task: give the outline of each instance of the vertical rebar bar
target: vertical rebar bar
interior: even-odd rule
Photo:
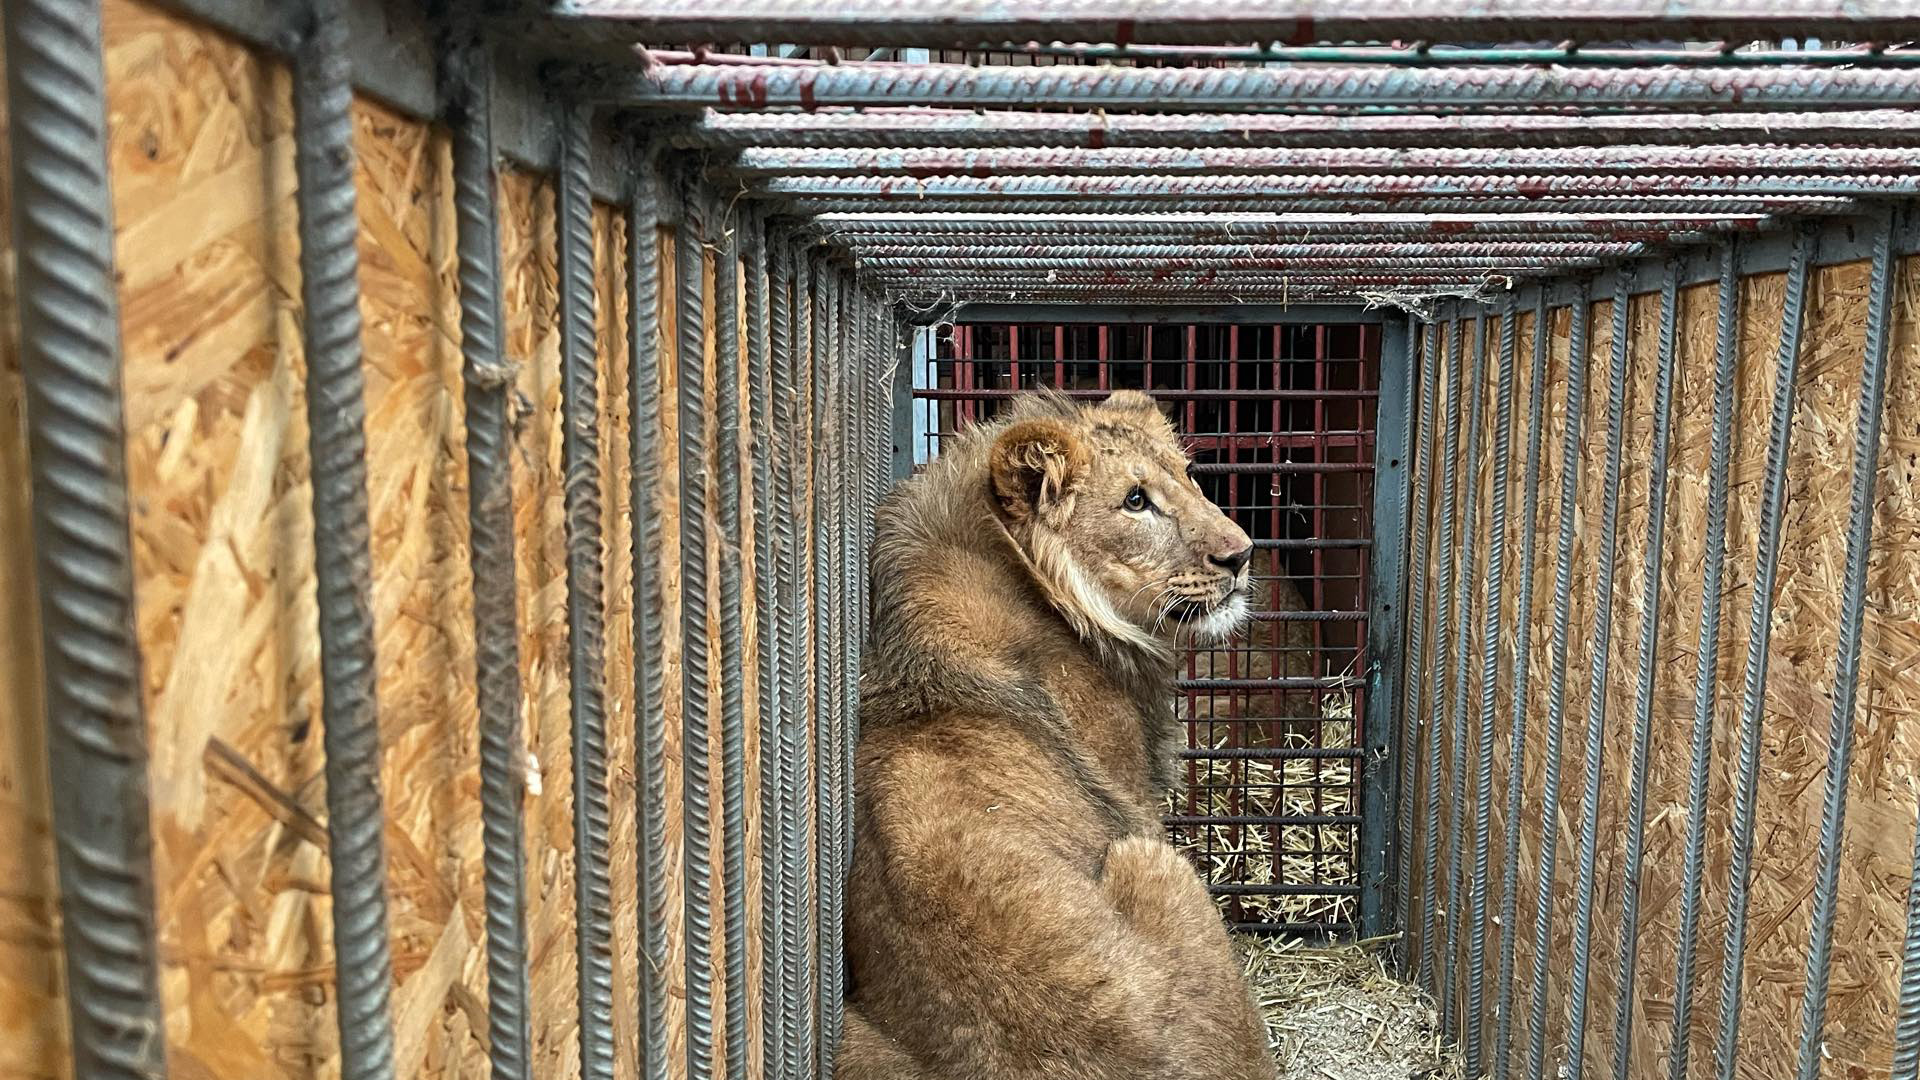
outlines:
[[[720,539],[718,576],[721,677],[722,871],[722,917],[725,983],[725,1067],[728,1080],[744,1080],[747,1070],[748,1001],[752,998],[747,982],[745,751],[744,605],[740,460],[740,340],[738,219],[730,219],[717,199],[709,216],[714,277],[715,349],[715,426],[709,466],[715,483],[716,516]]]
[[[1544,438],[1545,380],[1548,356],[1549,314],[1543,290],[1537,298],[1534,314],[1529,392],[1528,448],[1522,487],[1520,577],[1515,595],[1516,621],[1512,682],[1501,909],[1493,1063],[1495,1080],[1505,1080],[1510,1072],[1513,975],[1516,957],[1521,828],[1525,781],[1524,762],[1528,726],[1536,529]]]
[[[1478,539],[1476,532],[1481,454],[1481,419],[1485,393],[1485,316],[1476,310],[1473,321],[1472,372],[1468,382],[1466,479],[1459,536],[1458,579],[1454,590],[1456,619],[1451,665],[1453,683],[1450,724],[1452,800],[1447,841],[1447,895],[1445,937],[1447,973],[1441,995],[1442,1029],[1458,1040],[1461,1018],[1455,1014],[1455,995],[1458,989],[1458,935],[1463,920],[1462,851],[1467,813],[1467,747],[1470,740],[1467,722],[1468,701],[1472,689],[1469,680]]]
[[[766,229],[756,216],[744,225],[746,347],[754,533],[755,628],[757,649],[758,817],[761,918],[759,944],[762,971],[759,992],[760,1037],[762,1070],[778,1080],[786,1075],[779,1056],[782,1043],[779,1020],[785,959],[781,946],[788,911],[783,907],[784,869],[780,836],[789,805],[780,774],[783,700],[780,693],[780,666],[784,661],[784,643],[777,628],[781,618],[781,594],[775,532],[775,495],[772,383],[769,355],[770,312]]]
[[[814,862],[818,908],[814,956],[812,1045],[815,1053],[814,1067],[818,1077],[830,1076],[835,1041],[829,996],[836,992],[834,928],[838,925],[835,790],[835,701],[837,691],[833,677],[835,651],[833,580],[837,566],[832,554],[832,445],[827,426],[833,410],[827,387],[832,374],[831,274],[817,255],[809,260],[810,354],[812,501],[812,590],[814,783]]]
[[[606,778],[607,764],[604,680],[604,618],[598,417],[598,366],[592,201],[588,188],[591,110],[582,106],[562,105],[558,119],[560,158],[558,173],[558,286],[560,314],[567,598],[573,796],[575,927],[582,1080],[612,1080],[614,1065],[612,1014],[612,888],[608,853],[610,814]]]
[[[662,429],[660,370],[661,362],[657,175],[644,156],[636,164],[629,186],[627,272],[629,292],[629,362],[631,538],[634,602],[635,697],[640,894],[640,954],[639,973],[641,1076],[646,1080],[665,1080],[671,1073],[666,1022],[669,900],[667,891],[666,800],[667,728],[665,705],[665,627]]]
[[[1407,623],[1403,682],[1407,696],[1401,714],[1399,803],[1397,817],[1401,926],[1408,931],[1413,927],[1415,887],[1412,878],[1415,868],[1413,856],[1416,763],[1421,759],[1419,735],[1425,726],[1421,721],[1423,691],[1428,682],[1425,661],[1425,631],[1428,547],[1431,534],[1429,504],[1434,479],[1434,427],[1441,365],[1439,324],[1428,320],[1421,360],[1421,394],[1417,459],[1413,473],[1414,500],[1410,518],[1411,543],[1406,608]],[[1413,959],[1402,954],[1403,965]]]
[[[1433,980],[1445,974],[1436,971],[1435,930],[1440,836],[1438,822],[1441,783],[1441,724],[1446,704],[1443,690],[1444,660],[1449,654],[1445,632],[1451,620],[1450,598],[1453,579],[1453,551],[1456,465],[1460,434],[1460,404],[1463,370],[1460,319],[1454,317],[1448,355],[1448,392],[1445,419],[1444,447],[1441,459],[1441,510],[1438,523],[1439,543],[1435,580],[1434,652],[1443,661],[1431,674],[1432,686],[1427,704],[1426,782],[1427,796],[1422,825],[1423,887],[1420,982],[1438,993],[1439,985]]]
[[[1631,268],[1618,270],[1611,308],[1612,335],[1607,410],[1606,456],[1603,475],[1601,530],[1597,559],[1596,609],[1589,640],[1591,650],[1589,674],[1587,727],[1585,734],[1579,861],[1576,879],[1576,914],[1567,1038],[1567,1059],[1562,1069],[1568,1080],[1579,1080],[1583,1072],[1585,1031],[1593,925],[1594,890],[1597,867],[1604,730],[1610,661],[1616,555],[1628,371],[1632,352],[1630,345]]]
[[[1920,1077],[1920,830],[1917,830],[1907,899],[1905,933],[1899,982],[1897,1019],[1894,1034],[1894,1050],[1889,1080],[1915,1080]]]
[[[1544,1080],[1549,986],[1549,955],[1559,823],[1558,813],[1572,598],[1572,566],[1587,374],[1590,299],[1585,282],[1571,305],[1570,345],[1562,453],[1554,600],[1545,757],[1545,777],[1541,800],[1541,833],[1533,948],[1528,1077],[1532,1080]]]
[[[1852,483],[1845,576],[1828,743],[1828,758],[1798,1058],[1798,1080],[1815,1080],[1824,1056],[1822,1037],[1828,994],[1832,941],[1835,923],[1867,593],[1881,429],[1884,411],[1895,269],[1891,247],[1894,222],[1890,212],[1883,212],[1875,228],[1860,400],[1852,462]],[[1794,320],[1793,344],[1797,352],[1798,322],[1791,295],[1786,317]],[[1783,369],[1789,343],[1782,337]]]
[[[1483,1026],[1485,941],[1487,931],[1486,904],[1490,833],[1499,632],[1505,572],[1504,549],[1508,507],[1508,481],[1517,339],[1517,307],[1510,298],[1501,315],[1500,352],[1492,454],[1492,500],[1486,571],[1486,597],[1482,621],[1478,753],[1473,801],[1475,822],[1470,903],[1474,920],[1469,945],[1465,1054],[1466,1075],[1481,1076],[1481,1035]]]
[[[814,782],[808,726],[812,715],[809,681],[813,650],[810,596],[810,527],[802,531],[801,513],[811,514],[811,467],[806,455],[812,420],[809,395],[798,391],[802,381],[811,381],[811,271],[788,237],[777,249],[775,268],[782,282],[773,291],[776,425],[784,437],[780,462],[784,477],[778,491],[785,501],[777,505],[786,593],[782,681],[789,708],[781,735],[782,778],[790,799],[790,812],[782,823],[783,858],[788,885],[784,892],[789,920],[783,947],[787,957],[782,1016],[783,1058],[789,1078],[813,1075],[814,1017],[811,1001],[815,975],[811,942],[816,927],[807,799]],[[777,334],[783,324],[789,327],[784,348]],[[788,312],[785,321],[779,317],[783,302]]]
[[[1669,261],[1662,278],[1658,355],[1647,502],[1648,532],[1642,566],[1644,571],[1636,685],[1636,715],[1632,749],[1623,872],[1619,994],[1616,1004],[1613,1080],[1628,1080],[1633,1029],[1633,999],[1638,956],[1639,879],[1644,852],[1648,772],[1654,701],[1653,696],[1660,627],[1661,566],[1663,558],[1676,346],[1678,279],[1676,266]]]
[[[392,1077],[394,1064],[390,1001],[392,974],[386,909],[381,764],[375,683],[377,672],[366,478],[365,381],[362,365],[352,116],[345,12],[340,0],[313,0],[293,55],[293,84],[300,253],[321,674],[338,1023],[343,1076],[355,1080]]]
[[[493,1076],[523,1080],[530,1075],[522,803],[524,780],[516,755],[521,743],[521,691],[512,477],[513,437],[507,404],[516,369],[505,357],[499,259],[497,182],[491,129],[492,57],[473,25],[464,25],[442,69],[448,82],[454,178],[468,476],[471,568],[473,573],[476,690],[481,746],[481,803],[489,1026],[489,1057]]]
[[[116,299],[100,13],[97,2],[27,0],[7,5],[5,25],[21,366],[31,464],[33,543],[44,677],[44,704],[73,1075],[77,1080],[160,1080],[166,1076],[165,1031],[158,976],[146,736],[136,631],[118,313]]]
[[[683,902],[684,906],[687,1080],[713,1080],[715,1048],[713,984],[713,897],[710,740],[710,664],[707,536],[709,439],[706,422],[705,328],[706,216],[699,188],[689,184],[682,190],[683,212],[675,246],[676,263],[681,571],[683,822]]]
[[[1674,1029],[1669,1058],[1669,1080],[1687,1080],[1700,910],[1701,880],[1704,874],[1707,800],[1712,750],[1712,726],[1721,622],[1727,497],[1737,360],[1738,280],[1735,244],[1729,242],[1721,251],[1716,339],[1716,370],[1710,447],[1709,486],[1702,591],[1702,615],[1697,648],[1691,735],[1688,811],[1676,968]]]

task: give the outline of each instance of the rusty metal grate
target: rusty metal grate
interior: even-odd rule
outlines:
[[[1050,322],[1038,311],[1034,321],[961,322],[937,336],[917,374],[919,459],[933,456],[945,436],[994,416],[1017,392],[1046,386],[1093,398],[1123,387],[1146,390],[1166,404],[1185,436],[1201,487],[1255,539],[1259,614],[1239,640],[1186,653],[1178,686],[1187,731],[1184,790],[1168,805],[1168,831],[1203,871],[1229,922],[1243,929],[1295,933],[1340,933],[1353,929],[1360,890],[1361,832],[1370,830],[1362,795],[1369,556],[1372,543],[1374,448],[1381,328],[1369,323]]]

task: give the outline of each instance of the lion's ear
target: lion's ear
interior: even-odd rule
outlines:
[[[1091,466],[1091,454],[1085,444],[1065,425],[1045,418],[1016,422],[998,437],[991,450],[989,460],[990,480],[997,505],[1008,518],[1018,521],[1049,511],[1066,499]]]

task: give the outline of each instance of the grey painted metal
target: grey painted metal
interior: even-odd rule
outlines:
[[[670,136],[680,148],[809,147],[1091,147],[1321,147],[1600,146],[1632,143],[1670,145],[1814,140],[1849,145],[1910,145],[1920,140],[1920,118],[1903,108],[1752,113],[1655,111],[1596,116],[1545,112],[1440,114],[1404,113],[1337,115],[1304,112],[1275,114],[1064,112],[880,107],[787,112],[737,113],[709,109]]]
[[[1134,198],[1130,197],[986,196],[931,196],[903,190],[892,195],[793,197],[781,200],[784,211],[801,216],[838,215],[875,216],[901,213],[1055,215],[1069,212],[1095,215],[1154,214],[1309,214],[1398,212],[1413,215],[1444,214],[1500,215],[1542,213],[1588,216],[1640,213],[1668,216],[1707,214],[1849,214],[1858,209],[1852,200],[1812,195],[1690,194],[1544,195],[1530,197],[1506,193],[1467,195],[1350,194],[1321,196],[1239,197],[1226,207],[1218,196]]]
[[[1516,175],[1493,173],[1446,174],[1382,173],[1351,175],[1302,170],[1251,175],[1165,175],[1146,173],[1103,175],[876,177],[769,177],[752,183],[751,190],[774,198],[981,200],[1004,199],[1127,199],[1149,204],[1161,200],[1208,199],[1229,210],[1236,200],[1503,196],[1604,198],[1652,195],[1672,197],[1793,195],[1838,198],[1910,195],[1920,191],[1920,175],[1880,173],[1817,175],[1762,173],[1722,175],[1535,173]],[[1002,68],[977,70],[1039,71],[1075,70]],[[1915,71],[1915,93],[1920,95],[1920,71]]]
[[[1768,222],[1763,215],[1704,215],[1669,217],[1631,213],[1577,216],[1527,212],[1499,218],[1457,214],[1237,214],[1230,212],[1175,214],[926,214],[907,211],[861,218],[828,217],[812,223],[826,241],[851,246],[885,246],[909,253],[921,246],[1032,245],[1046,252],[1115,244],[1155,244],[1169,247],[1230,244],[1269,246],[1344,243],[1380,244],[1414,242],[1464,244],[1563,242],[1568,243],[1640,242],[1721,230],[1754,230]]]
[[[788,911],[784,906],[781,834],[786,816],[791,812],[787,787],[780,781],[781,759],[780,735],[784,721],[779,672],[786,644],[779,631],[781,596],[775,520],[775,489],[772,378],[769,349],[771,323],[766,228],[756,217],[743,224],[745,332],[753,505],[753,561],[754,571],[758,764],[757,854],[760,869],[759,1004],[761,1060],[768,1075],[783,1076],[780,1054],[783,1041],[779,1023],[785,961],[782,944]]]
[[[32,545],[38,602],[48,765],[60,899],[66,999],[74,1080],[160,1080],[166,1076],[165,1031],[158,975],[146,737],[139,652],[134,625],[134,590],[107,148],[106,106],[99,6],[70,0],[28,0],[7,6],[5,22],[21,373],[24,377],[32,486]]]
[[[1608,680],[1612,648],[1614,583],[1617,566],[1618,527],[1628,371],[1631,357],[1630,328],[1631,272],[1619,271],[1611,303],[1611,362],[1607,406],[1607,435],[1594,613],[1590,639],[1589,691],[1581,814],[1579,862],[1576,881],[1576,909],[1566,1055],[1562,1069],[1569,1080],[1578,1080],[1583,1075],[1585,1037],[1599,840],[1599,820]]]
[[[1660,296],[1658,355],[1647,499],[1647,537],[1642,566],[1646,569],[1640,606],[1641,622],[1637,646],[1636,709],[1630,769],[1622,889],[1618,988],[1616,1000],[1613,1067],[1613,1080],[1628,1080],[1634,1031],[1634,1000],[1639,944],[1640,875],[1645,849],[1647,782],[1654,703],[1653,696],[1660,627],[1659,617],[1672,429],[1672,407],[1675,377],[1678,280],[1670,263]]]
[[[1601,41],[1670,36],[1743,40],[1801,34],[1846,41],[1868,32],[1879,38],[1920,37],[1920,20],[1900,0],[1812,0],[1787,6],[1755,0],[1718,0],[1709,4],[1664,0],[1588,0],[1519,15],[1499,3],[1401,0],[1360,8],[1333,0],[1195,2],[1054,0],[1016,5],[990,0],[862,0],[823,6],[808,0],[700,0],[557,0],[552,9],[559,16],[622,20],[615,32],[635,40],[694,41],[773,40],[815,44],[971,49],[1031,41],[1214,45],[1224,41],[1301,44],[1317,41],[1437,40],[1442,41]]]
[[[338,0],[314,0],[293,54],[293,97],[300,254],[321,677],[338,1026],[343,1077],[372,1080],[393,1076],[392,971],[387,915],[380,744],[375,687],[377,672],[366,480],[365,381],[362,365],[353,138],[344,27]]]
[[[1701,625],[1695,656],[1695,681],[1691,731],[1688,812],[1676,964],[1674,1029],[1668,1058],[1670,1080],[1687,1080],[1701,901],[1701,881],[1705,866],[1706,814],[1713,735],[1713,713],[1721,627],[1727,502],[1737,361],[1738,267],[1736,247],[1730,243],[1722,252],[1716,335],[1716,360],[1710,450],[1708,505],[1703,572]]]
[[[1872,265],[1859,410],[1853,451],[1848,542],[1828,743],[1828,758],[1797,1066],[1799,1080],[1816,1079],[1824,1056],[1822,1036],[1828,1000],[1832,939],[1834,934],[1866,607],[1881,430],[1885,412],[1891,314],[1896,270],[1891,248],[1892,224],[1890,211],[1880,225]]]
[[[706,378],[704,369],[706,244],[712,227],[698,190],[688,189],[683,199],[683,217],[675,243],[676,277],[682,671],[683,931],[685,936],[686,1070],[687,1080],[712,1080],[714,1073],[714,944],[710,746],[711,660],[708,637],[709,571],[707,539],[710,439],[705,421]]]
[[[1587,378],[1590,299],[1584,294],[1572,305],[1569,360],[1562,451],[1559,461],[1561,473],[1551,658],[1538,867],[1536,879],[1537,899],[1534,930],[1528,1065],[1528,1080],[1542,1080],[1546,1075],[1546,1031],[1551,931],[1555,874],[1560,823],[1558,814],[1572,599],[1573,552]]]
[[[1483,605],[1479,681],[1477,755],[1472,805],[1474,809],[1473,857],[1468,905],[1471,921],[1468,946],[1464,1057],[1467,1075],[1482,1076],[1481,1062],[1487,920],[1486,898],[1488,874],[1499,628],[1505,580],[1504,552],[1508,505],[1508,482],[1517,340],[1517,308],[1510,296],[1501,313],[1498,375],[1492,448],[1490,529],[1487,533],[1486,598]]]
[[[773,108],[1034,106],[1143,111],[1254,111],[1413,108],[1436,111],[1513,107],[1603,110],[1653,107],[1726,111],[1898,106],[1920,91],[1920,71],[1905,68],[1731,67],[1709,69],[1676,65],[1620,68],[1470,66],[1446,68],[1414,68],[1353,64],[1247,67],[974,66],[951,64],[757,64],[662,64],[641,72],[623,67],[583,74],[577,91],[606,104],[652,109],[760,110]]]
[[[817,1015],[814,1003],[819,971],[813,942],[818,926],[817,848],[812,833],[821,818],[814,758],[821,733],[817,681],[824,647],[817,589],[823,577],[815,557],[820,529],[814,432],[819,390],[815,374],[814,311],[816,290],[812,259],[801,249],[788,249],[788,266],[792,279],[792,332],[784,389],[776,382],[776,402],[789,405],[787,454],[790,511],[785,541],[792,601],[789,608],[794,661],[787,675],[793,697],[793,720],[783,738],[784,758],[793,765],[790,790],[798,804],[807,793],[815,794],[804,822],[796,809],[794,836],[788,837],[787,857],[796,894],[788,945],[790,964],[787,1022],[795,1033],[787,1046],[790,1076],[816,1076]]]
[[[456,39],[442,67],[446,79],[454,182],[468,478],[470,557],[473,577],[476,693],[479,716],[484,905],[487,938],[488,1044],[491,1072],[496,1077],[524,1080],[530,1076],[522,802],[525,775],[514,754],[523,744],[512,471],[513,437],[507,400],[517,372],[505,353],[499,257],[497,186],[489,104],[493,62],[470,26],[454,28]]]
[[[1748,910],[1747,906],[1769,644],[1790,458],[1797,369],[1812,239],[1804,230],[1796,236],[1795,260],[1789,272],[1771,412],[1768,451],[1743,680],[1735,781],[1727,922],[1722,971],[1719,1036],[1716,1043],[1716,1074],[1730,1078],[1735,1067]],[[1887,261],[1890,257],[1890,227],[1886,252],[1876,252],[1867,331],[1863,394],[1876,388],[1875,351],[1884,365]],[[1868,513],[1860,499],[1871,501],[1873,461],[1876,454],[1880,401],[1863,399],[1860,437],[1865,437],[1869,423],[1875,438],[1865,447],[1866,478],[1854,477],[1854,516]],[[1851,695],[1851,679],[1847,670],[1847,612],[1843,601],[1840,674],[1846,685],[1836,687],[1837,695]],[[1837,795],[1829,783],[1829,797],[1844,800],[1846,748],[1836,747],[1841,753]],[[1847,732],[1835,737],[1851,742],[1851,696],[1845,711],[1833,714]],[[1816,892],[1814,954],[1818,954],[1819,898]],[[1857,662],[1859,610],[1855,607],[1853,645]],[[1812,1015],[1813,1037],[1817,1042],[1819,1021]],[[1849,572],[1856,553],[1849,547]],[[1813,960],[1810,956],[1809,978],[1814,979]],[[1844,602],[1856,599],[1850,590]],[[1857,445],[1856,462],[1863,459]]]
[[[1457,311],[1451,316],[1444,447],[1440,461],[1441,510],[1437,528],[1438,533],[1433,654],[1440,662],[1432,665],[1427,717],[1426,776],[1427,799],[1422,823],[1423,871],[1420,981],[1438,992],[1439,986],[1431,980],[1451,977],[1450,971],[1438,966],[1435,937],[1440,850],[1439,807],[1441,788],[1441,730],[1447,704],[1444,683],[1449,648],[1447,633],[1452,621],[1454,573],[1454,524],[1457,495],[1456,474],[1461,434],[1461,401],[1464,367],[1460,319]]]
[[[1524,765],[1529,715],[1532,634],[1523,629],[1515,632],[1508,758],[1508,781],[1504,823],[1505,845],[1502,866],[1501,932],[1496,982],[1497,996],[1492,1064],[1495,1080],[1507,1080],[1511,1065],[1512,1005],[1518,924],[1518,896],[1520,881],[1521,818],[1525,791]],[[1528,445],[1522,485],[1520,576],[1514,599],[1518,627],[1531,627],[1540,478],[1543,465],[1549,325],[1549,312],[1543,291],[1535,298],[1529,390]]]
[[[713,307],[715,318],[715,422],[710,456],[720,548],[717,570],[720,611],[721,750],[722,926],[724,943],[726,1071],[729,1080],[745,1080],[747,1073],[748,1004],[752,993],[747,981],[747,927],[745,757],[744,592],[742,546],[739,367],[741,354],[738,234],[744,225],[717,198],[708,208],[707,229],[714,268]]]
[[[611,816],[607,779],[607,725],[604,679],[604,611],[600,490],[598,368],[592,197],[587,184],[591,113],[583,107],[563,106],[558,177],[558,274],[566,543],[567,613],[573,795],[575,934],[582,1080],[611,1080],[614,1068],[613,999],[613,906],[609,843]]]
[[[1428,551],[1432,531],[1429,504],[1436,482],[1434,454],[1436,409],[1440,385],[1440,333],[1438,323],[1425,321],[1425,345],[1419,360],[1421,378],[1418,453],[1414,478],[1406,620],[1405,669],[1406,701],[1401,703],[1400,768],[1397,844],[1399,862],[1400,924],[1405,934],[1414,926],[1414,808],[1416,800],[1416,763],[1428,759],[1420,753],[1423,709],[1422,696],[1429,679],[1426,661],[1425,637]]]
[[[1486,361],[1484,313],[1476,309],[1472,323],[1472,370],[1467,389],[1466,468],[1459,533],[1458,577],[1454,589],[1454,625],[1450,672],[1452,680],[1450,730],[1452,801],[1447,840],[1447,893],[1445,935],[1446,962],[1440,996],[1442,1028],[1458,1039],[1461,1018],[1456,1013],[1459,984],[1459,938],[1464,914],[1462,870],[1463,841],[1468,793],[1467,754],[1471,736],[1466,719],[1472,687],[1469,677],[1474,636],[1472,616],[1475,602],[1480,474],[1482,455],[1482,411],[1485,403]]]
[[[662,490],[661,350],[656,175],[650,162],[636,161],[627,206],[627,252],[630,439],[631,555],[633,574],[637,805],[640,959],[638,970],[640,1073],[644,1080],[665,1080],[672,1073],[666,1019],[669,959],[667,929],[670,916],[667,881],[670,871],[666,842],[667,725],[665,699],[664,500]]]
[[[837,645],[833,589],[838,567],[832,552],[835,533],[831,516],[834,454],[828,426],[834,407],[827,391],[833,368],[830,272],[819,255],[808,259],[808,305],[810,309],[810,456],[812,467],[812,595],[814,780],[814,866],[817,877],[818,921],[815,936],[812,1025],[815,1075],[831,1076],[831,1056],[837,1041],[832,1013],[838,948],[833,934],[838,927],[835,782],[837,777],[834,712],[837,689],[833,674]]]
[[[1753,173],[1906,173],[1915,167],[1907,148],[1804,146],[1755,143],[1675,146],[1609,144],[1567,148],[1393,147],[1254,148],[1231,145],[1201,147],[1013,148],[926,147],[922,148],[747,148],[721,167],[725,175],[745,177],[906,177],[917,180],[948,176],[1222,175],[1306,172],[1323,173],[1542,173],[1602,174],[1655,171],[1667,176],[1692,174],[1733,175]]]
[[[1409,458],[1416,365],[1412,327],[1407,320],[1390,319],[1381,324],[1373,481],[1373,545],[1368,562],[1368,692],[1363,735],[1366,758],[1363,775],[1361,845],[1359,856],[1359,933],[1370,939],[1391,932],[1392,861],[1396,846],[1392,815],[1397,798],[1394,767],[1396,744],[1395,720],[1404,679],[1398,645],[1401,634],[1399,619],[1405,598],[1408,487],[1414,464]]]

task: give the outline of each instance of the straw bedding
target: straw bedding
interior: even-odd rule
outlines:
[[[1379,940],[1328,948],[1306,946],[1296,939],[1242,935],[1236,937],[1248,978],[1264,1016],[1281,1080],[1461,1080],[1463,1074],[1450,1046],[1440,1041],[1435,1010],[1427,994],[1386,974]]]

